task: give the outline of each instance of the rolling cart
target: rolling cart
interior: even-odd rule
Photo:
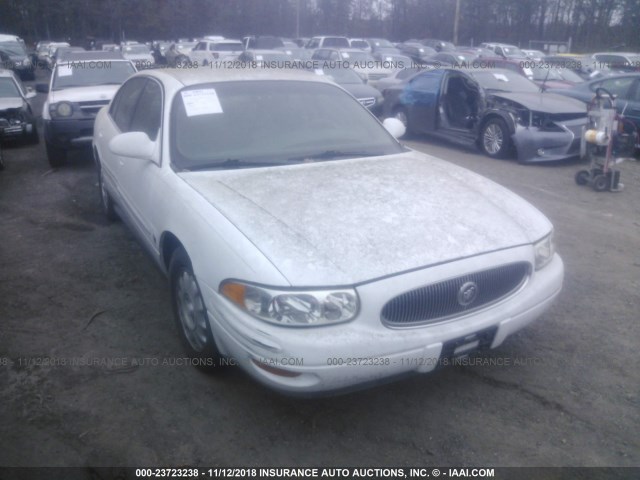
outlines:
[[[637,137],[635,125],[624,118],[624,113],[618,114],[616,110],[615,96],[603,88],[597,88],[595,97],[587,107],[588,123],[582,134],[580,156],[589,160],[589,170],[579,170],[575,176],[575,180],[578,185],[590,185],[596,192],[604,191],[619,192],[625,187],[620,181],[620,171],[615,166],[633,155]]]

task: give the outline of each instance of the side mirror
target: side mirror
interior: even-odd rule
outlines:
[[[40,93],[49,93],[49,84],[43,83],[39,83],[37,84],[36,85],[36,91]]]
[[[127,132],[118,135],[111,139],[109,143],[109,150],[115,155],[122,157],[135,158],[145,160],[151,160],[154,152],[155,146],[154,142],[151,141],[146,133],[142,132]]]
[[[406,131],[406,127],[401,121],[396,118],[391,117],[384,119],[383,124],[384,128],[396,139],[400,138],[405,135]]]

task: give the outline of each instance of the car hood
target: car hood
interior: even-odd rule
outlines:
[[[121,85],[95,85],[97,86],[77,87],[72,87],[59,90],[52,90],[49,94],[48,100],[51,104],[61,101],[78,102],[104,100],[110,101],[113,97],[120,86]]]
[[[11,97],[13,98],[0,98],[0,110],[14,109],[21,108],[23,105],[23,101],[21,98],[15,97]]]
[[[530,110],[539,112],[552,114],[563,113],[568,113],[573,114],[582,113],[586,115],[586,110],[583,103],[567,97],[549,92],[539,93],[526,93],[492,92],[491,96],[498,98],[503,98],[520,104]]]
[[[399,155],[256,169],[179,173],[181,177],[242,232],[293,285],[350,285],[401,272],[534,242],[550,232],[552,225],[539,211],[513,193],[483,177],[439,159],[414,152]]]

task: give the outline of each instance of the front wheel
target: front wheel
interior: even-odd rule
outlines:
[[[100,195],[101,204],[103,212],[109,221],[114,221],[118,218],[115,210],[113,201],[109,193],[104,181],[103,172],[101,167],[99,167],[98,172],[98,180]]]
[[[597,175],[593,180],[593,182],[592,186],[595,191],[601,192],[607,190],[609,186],[609,178],[605,175]]]
[[[591,174],[588,170],[581,170],[576,173],[575,178],[575,182],[579,185],[585,185],[589,182]]]
[[[505,121],[499,118],[493,118],[486,122],[482,129],[480,137],[480,144],[482,149],[485,154],[493,158],[505,158],[509,153],[512,147],[512,143],[509,131]]]
[[[189,258],[184,248],[178,247],[172,256],[169,269],[169,274],[173,311],[180,333],[181,338],[189,356],[197,368],[206,371],[212,371],[219,366],[221,356],[217,349],[209,323],[207,310]]]

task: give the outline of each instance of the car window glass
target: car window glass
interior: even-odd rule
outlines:
[[[0,98],[12,98],[19,97],[20,94],[16,85],[11,78],[7,77],[3,77],[5,78],[0,78]]]
[[[134,110],[138,99],[147,81],[145,78],[137,77],[125,83],[118,92],[115,98],[110,111],[111,116],[121,132],[125,132],[129,131],[129,127]]]
[[[139,99],[129,127],[129,131],[140,131],[146,133],[151,140],[155,141],[161,124],[162,106],[162,92],[158,83],[150,79],[146,84]]]
[[[620,98],[627,98],[628,96],[629,89],[633,81],[633,77],[624,77],[620,78],[605,79],[600,85],[607,90],[612,94],[616,95]]]

